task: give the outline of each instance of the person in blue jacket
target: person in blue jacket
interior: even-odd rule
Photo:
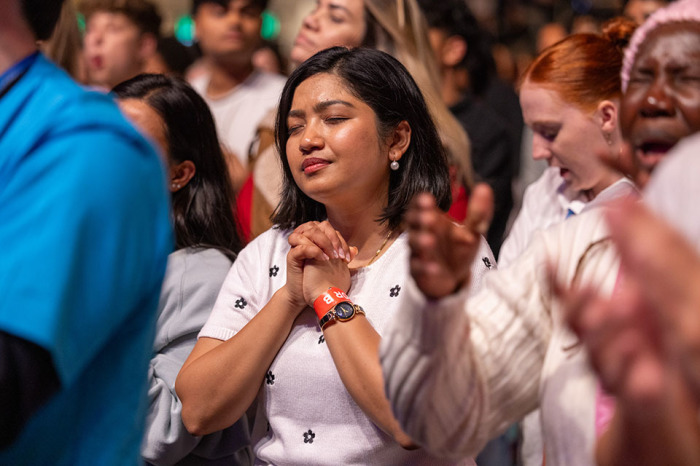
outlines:
[[[84,90],[37,51],[36,41],[50,36],[63,2],[54,0],[0,0],[0,209],[0,452],[0,464],[23,465],[138,464],[146,404],[147,370],[154,333],[156,310],[168,253],[172,250],[172,235],[163,165],[151,145],[123,118],[110,97]]]

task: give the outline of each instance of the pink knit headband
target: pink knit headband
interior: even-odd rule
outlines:
[[[700,22],[700,0],[678,0],[671,3],[667,6],[656,11],[635,31],[625,51],[621,73],[621,83],[623,93],[626,92],[632,67],[636,59],[639,49],[650,33],[658,27],[671,22]]]

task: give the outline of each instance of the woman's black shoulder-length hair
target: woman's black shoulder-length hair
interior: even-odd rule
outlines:
[[[451,202],[451,195],[446,155],[437,131],[421,92],[410,74],[400,62],[388,54],[374,49],[334,47],[317,53],[302,64],[290,75],[282,93],[275,128],[277,146],[284,172],[281,200],[273,215],[273,221],[280,229],[289,229],[309,221],[319,221],[327,218],[324,205],[306,196],[295,183],[287,160],[286,145],[289,137],[287,121],[296,88],[305,80],[320,73],[329,73],[339,76],[352,94],[372,108],[376,116],[379,136],[384,139],[404,120],[408,122],[412,131],[410,145],[400,161],[400,168],[396,171],[390,171],[390,177],[387,207],[379,220],[388,224],[389,229],[397,228],[410,201],[417,194],[424,191],[433,194],[439,207],[446,212]]]
[[[137,99],[143,101],[159,114],[165,123],[165,132],[170,158],[173,163],[180,163],[186,160],[192,161],[196,168],[195,174],[188,184],[172,194],[172,208],[175,236],[176,249],[191,247],[211,247],[219,249],[231,259],[241,250],[242,244],[233,215],[233,191],[211,112],[203,98],[184,81],[175,77],[156,74],[142,74],[117,85],[112,91],[117,99]]]

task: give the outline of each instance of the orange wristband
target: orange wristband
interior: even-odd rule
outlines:
[[[334,307],[341,302],[351,302],[348,296],[341,289],[334,287],[330,287],[328,290],[316,298],[313,305],[315,311],[319,319],[321,319]]]

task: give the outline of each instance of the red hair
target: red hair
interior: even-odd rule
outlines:
[[[523,74],[521,81],[541,85],[558,93],[563,100],[578,107],[584,111],[593,111],[601,101],[622,97],[620,74],[623,57],[623,49],[627,44],[636,26],[632,21],[617,17],[604,25],[602,35],[585,33],[571,35],[546,49],[533,61]]]

